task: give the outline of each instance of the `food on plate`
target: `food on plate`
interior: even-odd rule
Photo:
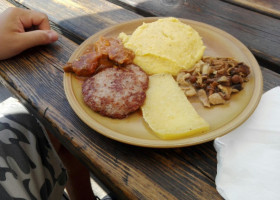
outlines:
[[[82,85],[82,93],[85,104],[94,111],[104,116],[117,119],[122,119],[141,108],[144,120],[157,136],[162,139],[177,139],[196,134],[200,134],[209,130],[209,124],[196,111],[187,97],[197,96],[206,108],[212,105],[224,104],[230,99],[231,95],[243,89],[243,83],[248,81],[250,70],[248,66],[231,58],[223,58],[203,57],[205,47],[199,34],[192,27],[181,22],[175,18],[170,17],[161,19],[151,23],[144,23],[140,26],[130,35],[121,32],[117,38],[108,38],[102,37],[93,44],[89,45],[80,57],[63,67],[65,72],[72,72],[79,76],[87,76]]]
[[[133,50],[135,54],[134,63],[141,67],[149,75],[161,73],[166,73],[176,75],[180,70],[191,68],[195,63],[201,59],[205,49],[203,42],[197,31],[195,31],[192,27],[181,22],[175,18],[170,17],[168,18],[163,18],[151,23],[144,23],[135,30],[131,35],[127,35],[124,33],[119,34],[119,38],[121,38],[126,48]]]
[[[93,74],[98,66],[99,66],[99,59],[101,58],[101,54],[99,54],[94,51],[89,53],[84,54],[75,60],[74,61],[73,63],[67,63],[63,68],[65,72],[72,72],[79,76],[89,76]]]
[[[146,95],[145,93],[148,86],[148,76],[143,70],[134,64],[133,65],[134,54],[132,50],[125,48],[120,40],[115,38],[109,38],[101,37],[98,41],[88,46],[81,56],[71,63],[67,63],[64,67],[64,72],[74,72],[77,76],[91,77],[84,81],[82,88],[82,93],[84,101],[92,110],[108,117],[115,118],[124,118],[129,114],[137,110],[144,102]]]
[[[129,114],[139,109],[143,103],[146,97],[146,91],[148,87],[148,77],[146,73],[137,66],[133,64],[131,64],[124,67],[115,67],[107,68],[101,71],[85,81],[82,86],[82,92],[84,101],[92,110],[101,114],[108,117],[121,119],[126,117]]]
[[[110,38],[100,37],[100,38],[95,44],[95,51],[96,51],[104,56],[109,58],[109,60],[111,60],[115,62],[116,64],[120,65],[124,64],[124,65],[132,63],[135,55],[133,51],[124,47],[123,42],[118,39],[114,38]]]
[[[94,74],[99,68],[113,67],[113,65],[121,66],[124,65],[131,64],[134,58],[134,54],[132,50],[125,48],[120,40],[115,38],[109,38],[101,37],[94,45],[90,45],[82,55],[71,63],[67,63],[63,68],[65,72],[72,72],[79,76],[90,76]]]
[[[176,139],[184,137],[192,134],[199,133],[209,130],[209,125],[204,119],[200,117],[186,97],[183,92],[174,79],[170,74],[157,74],[149,77],[149,87],[146,93],[146,99],[142,107],[141,107],[144,119],[150,127],[160,138],[165,139]]]
[[[190,97],[197,95],[198,97],[205,107],[210,107],[211,105],[224,104],[228,101],[233,93],[237,93],[243,89],[243,84],[248,81],[248,76],[250,73],[250,68],[246,64],[237,61],[231,58],[226,58],[204,57],[190,70],[184,70],[179,73],[178,74],[176,79],[186,96]]]

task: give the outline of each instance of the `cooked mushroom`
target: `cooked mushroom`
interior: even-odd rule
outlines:
[[[201,74],[198,74],[196,82],[200,87],[202,84],[202,80],[203,82]]]
[[[223,85],[218,85],[218,87],[220,90],[219,94],[226,100],[229,100],[230,98],[231,93],[232,91],[231,87],[221,86]]]
[[[226,76],[221,76],[217,81],[218,83],[222,83],[221,84],[226,86],[230,86],[232,81],[230,80],[232,79]]]
[[[204,63],[202,67],[202,74],[204,75],[208,75],[209,74],[211,69],[209,65],[210,64],[206,64]]]
[[[248,81],[248,76],[250,73],[250,68],[242,62],[238,62],[231,58],[225,58],[203,57],[192,69],[181,72],[177,75],[177,80],[180,86],[185,93],[186,96],[192,96],[197,95],[205,107],[208,107],[209,103],[213,105],[221,104],[226,102],[226,100],[229,100],[232,94],[238,92],[243,89],[243,83]],[[206,99],[210,102],[207,103]],[[210,95],[211,97],[211,103],[210,100]]]
[[[192,86],[187,87],[184,91],[185,91],[185,95],[188,97],[195,96],[197,94],[195,88]]]
[[[239,63],[237,66],[240,74],[241,75],[244,77],[248,76],[250,74],[250,70],[248,66],[243,63]]]
[[[221,97],[219,93],[213,93],[213,94],[209,96],[209,100],[210,104],[216,105],[220,104],[224,104],[226,101]]]
[[[232,86],[232,92],[238,92],[242,90],[243,89],[242,84],[236,84]]]
[[[192,74],[189,78],[189,80],[192,84],[193,83],[197,82],[197,77],[193,75]]]
[[[203,104],[205,107],[210,107],[210,104],[206,93],[204,89],[199,89],[201,90],[198,90],[197,94],[199,99]]]
[[[243,81],[242,77],[239,75],[236,74],[232,76],[231,79],[231,80],[233,84],[242,83]]]
[[[176,81],[182,86],[186,86],[190,85],[189,81],[186,80],[191,76],[190,73],[184,73],[182,72],[178,74],[176,78]]]

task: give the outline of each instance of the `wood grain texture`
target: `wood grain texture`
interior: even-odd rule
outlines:
[[[1,0],[0,3],[0,13],[4,11],[8,8],[10,7],[14,7],[14,5],[6,1]]]
[[[273,65],[266,65],[274,71],[280,72],[280,56],[278,53],[280,50],[279,36],[280,38],[280,20],[225,2],[218,0],[207,1],[201,0],[196,0],[186,1],[180,0],[172,1],[162,0],[158,1],[130,0],[111,0],[108,2],[100,0],[53,0],[49,1],[23,0],[16,1],[29,8],[37,10],[46,13],[52,21],[58,24],[61,29],[62,34],[72,33],[78,38],[74,41],[81,41],[102,29],[115,24],[137,18],[142,16],[129,11],[111,3],[110,2],[115,2],[145,16],[173,16],[196,20],[210,24],[222,29],[233,35],[243,42],[254,54],[258,58],[267,61]]]
[[[65,96],[62,83],[63,75],[62,67],[67,61],[71,54],[77,46],[75,43],[61,36],[58,42],[49,45],[33,48],[11,59],[0,61],[0,74],[3,79],[14,91],[18,95],[31,105],[36,112],[58,129],[60,133],[56,135],[64,144],[70,150],[87,164],[91,169],[120,199],[124,198],[141,199],[174,199],[178,198],[201,199],[205,199],[209,196],[215,199],[221,199],[216,191],[213,179],[216,169],[211,170],[212,180],[206,176],[192,164],[191,156],[187,161],[176,151],[171,149],[165,150],[139,148],[119,143],[106,138],[90,129],[78,118],[69,105]],[[209,145],[201,145],[202,150],[204,148],[208,149]],[[189,147],[189,151],[197,155],[197,150],[193,151]],[[170,191],[178,190],[174,196]],[[211,144],[212,150],[204,150],[215,152]],[[190,184],[190,188],[185,186]],[[199,159],[196,155],[195,159]]]
[[[163,0],[155,1],[137,0],[133,1],[129,0],[112,0],[108,1],[96,0],[52,0],[48,1],[24,0],[15,0],[29,8],[41,11],[47,14],[51,20],[58,24],[64,31],[73,33],[79,40],[83,40],[100,30],[109,26],[125,21],[145,16],[172,16],[191,19],[213,25],[231,34],[240,40],[253,52],[255,56],[273,64],[266,66],[275,71],[280,72],[280,56],[278,53],[280,50],[280,44],[279,40],[280,34],[280,20],[233,5],[229,3],[218,0],[195,0],[187,1],[179,0],[173,1]],[[120,5],[131,9],[133,12],[127,10],[110,2],[118,3]],[[144,16],[133,13],[138,12]]]
[[[76,115],[70,107],[64,94],[62,83],[63,73],[60,67],[66,62],[71,53],[77,45],[62,37],[56,44],[31,49],[12,59],[0,62],[0,73],[7,83],[13,87],[17,93],[21,95],[42,116],[58,129],[60,134],[57,136],[71,151],[85,162],[97,176],[101,180],[115,193],[121,198],[142,199],[209,199],[221,199],[216,191],[213,179],[215,175],[215,169],[209,172],[213,178],[209,178],[196,167],[198,160],[204,159],[204,163],[208,163],[207,159],[201,157],[205,151],[210,151],[214,152],[212,145],[200,145],[194,148],[188,147],[188,154],[185,159],[182,152],[178,154],[178,149],[154,149],[142,148],[123,144],[106,138],[87,127]],[[215,167],[216,163],[208,164]]]
[[[215,189],[214,181],[216,173],[216,155],[212,142],[191,147],[174,149],[151,149],[132,146],[120,143],[106,138],[92,130],[79,119],[70,107],[64,94],[62,83],[63,75],[61,68],[77,45],[62,36],[60,40],[54,44],[31,49],[12,59],[0,62],[0,73],[7,83],[30,104],[37,110],[37,112],[59,130],[59,134],[57,136],[69,150],[79,157],[95,174],[104,183],[121,199],[221,199]],[[280,75],[263,68],[264,78],[264,88],[269,89],[280,84]]]
[[[34,0],[14,0],[31,9],[39,11],[47,14],[50,20],[54,22],[59,26],[66,30],[72,33],[81,39],[84,40],[90,36],[98,31],[121,22],[134,19],[140,17],[140,16],[130,11],[123,9],[116,5],[106,1],[100,0],[44,0],[40,1]]]
[[[240,6],[245,7],[264,14],[280,19],[280,1],[278,0],[223,0]]]
[[[253,52],[255,56],[262,58],[271,63],[275,64],[272,69],[280,72],[280,56],[278,52],[280,52],[280,44],[279,40],[280,34],[280,20],[260,13],[256,12],[219,0],[190,0],[186,1],[182,0],[173,0],[175,1],[163,0],[156,1],[150,0],[110,0],[110,2],[114,2],[122,5],[126,5],[132,10],[139,12],[144,11],[153,16],[171,16],[185,18],[203,22],[214,26],[226,31],[234,36],[242,42]]]
[[[202,173],[195,167],[190,164],[191,160],[187,162],[172,150],[153,150],[134,147],[116,142],[104,137],[90,129],[80,120],[72,110],[68,103],[64,93],[62,84],[63,74],[61,67],[65,64],[77,45],[69,40],[61,36],[59,41],[54,44],[30,49],[20,55],[8,60],[0,62],[0,73],[4,80],[13,90],[18,95],[31,105],[41,117],[47,120],[60,131],[57,136],[65,145],[69,149],[89,166],[93,172],[121,198],[156,199],[168,199],[185,198],[186,195],[189,199],[207,199],[207,195],[220,200],[220,198],[215,189],[214,182]],[[180,192],[173,196],[169,191],[179,190]],[[212,170],[212,178],[215,174],[215,170]],[[176,184],[176,179],[183,179]],[[189,188],[184,185],[186,184],[192,185]],[[201,189],[205,195],[201,195]]]
[[[216,190],[214,181],[216,174],[216,153],[211,142],[204,144],[191,147],[172,149],[153,149],[137,147],[116,142],[97,133],[81,121],[73,111],[68,102],[65,96],[63,86],[63,74],[62,67],[67,61],[70,56],[77,46],[77,44],[68,39],[60,35],[59,41],[53,44],[30,49],[15,57],[4,61],[0,61],[0,77],[13,91],[31,105],[34,110],[44,119],[57,129],[56,136],[71,152],[83,161],[106,186],[115,193],[118,199],[212,199],[222,199]],[[280,84],[280,75],[272,72],[268,69],[262,68],[264,79],[264,89],[267,90]],[[12,6],[2,1],[1,4],[8,6]]]
[[[279,73],[276,73],[269,70],[265,67],[263,67],[261,68],[264,80],[263,79],[264,85],[263,83],[264,89],[263,87],[264,91],[268,91],[268,90],[278,86],[280,86],[280,77]]]
[[[120,143],[106,138],[87,127],[76,115],[70,107],[64,94],[62,83],[63,74],[61,67],[67,60],[71,53],[77,46],[73,43],[63,37],[55,44],[31,49],[12,59],[0,62],[0,73],[7,83],[30,104],[36,109],[39,114],[60,131],[57,136],[69,150],[79,157],[97,176],[103,182],[121,199],[129,198],[136,199],[221,199],[215,189],[214,181],[216,173],[216,154],[211,142],[204,144],[191,147],[174,149],[151,149],[132,146]],[[264,81],[264,88],[267,90],[280,84],[280,75],[263,68]]]

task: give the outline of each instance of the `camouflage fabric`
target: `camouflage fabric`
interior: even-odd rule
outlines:
[[[67,178],[67,173],[54,149],[49,141],[45,130],[38,120],[28,113],[28,112],[15,98],[11,98],[0,104],[0,200],[7,200],[13,199],[18,200],[26,199],[35,200],[48,200],[58,200],[62,198],[63,190],[66,184]]]

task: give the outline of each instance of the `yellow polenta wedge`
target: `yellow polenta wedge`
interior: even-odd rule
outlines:
[[[180,88],[177,83],[170,74],[157,74],[149,77],[149,87],[146,93],[146,99],[143,106],[141,107],[142,109],[144,119],[150,127],[160,138],[165,139],[176,139],[184,137],[192,134],[199,133],[209,130],[209,125],[204,119],[200,117],[186,97],[183,92]]]

